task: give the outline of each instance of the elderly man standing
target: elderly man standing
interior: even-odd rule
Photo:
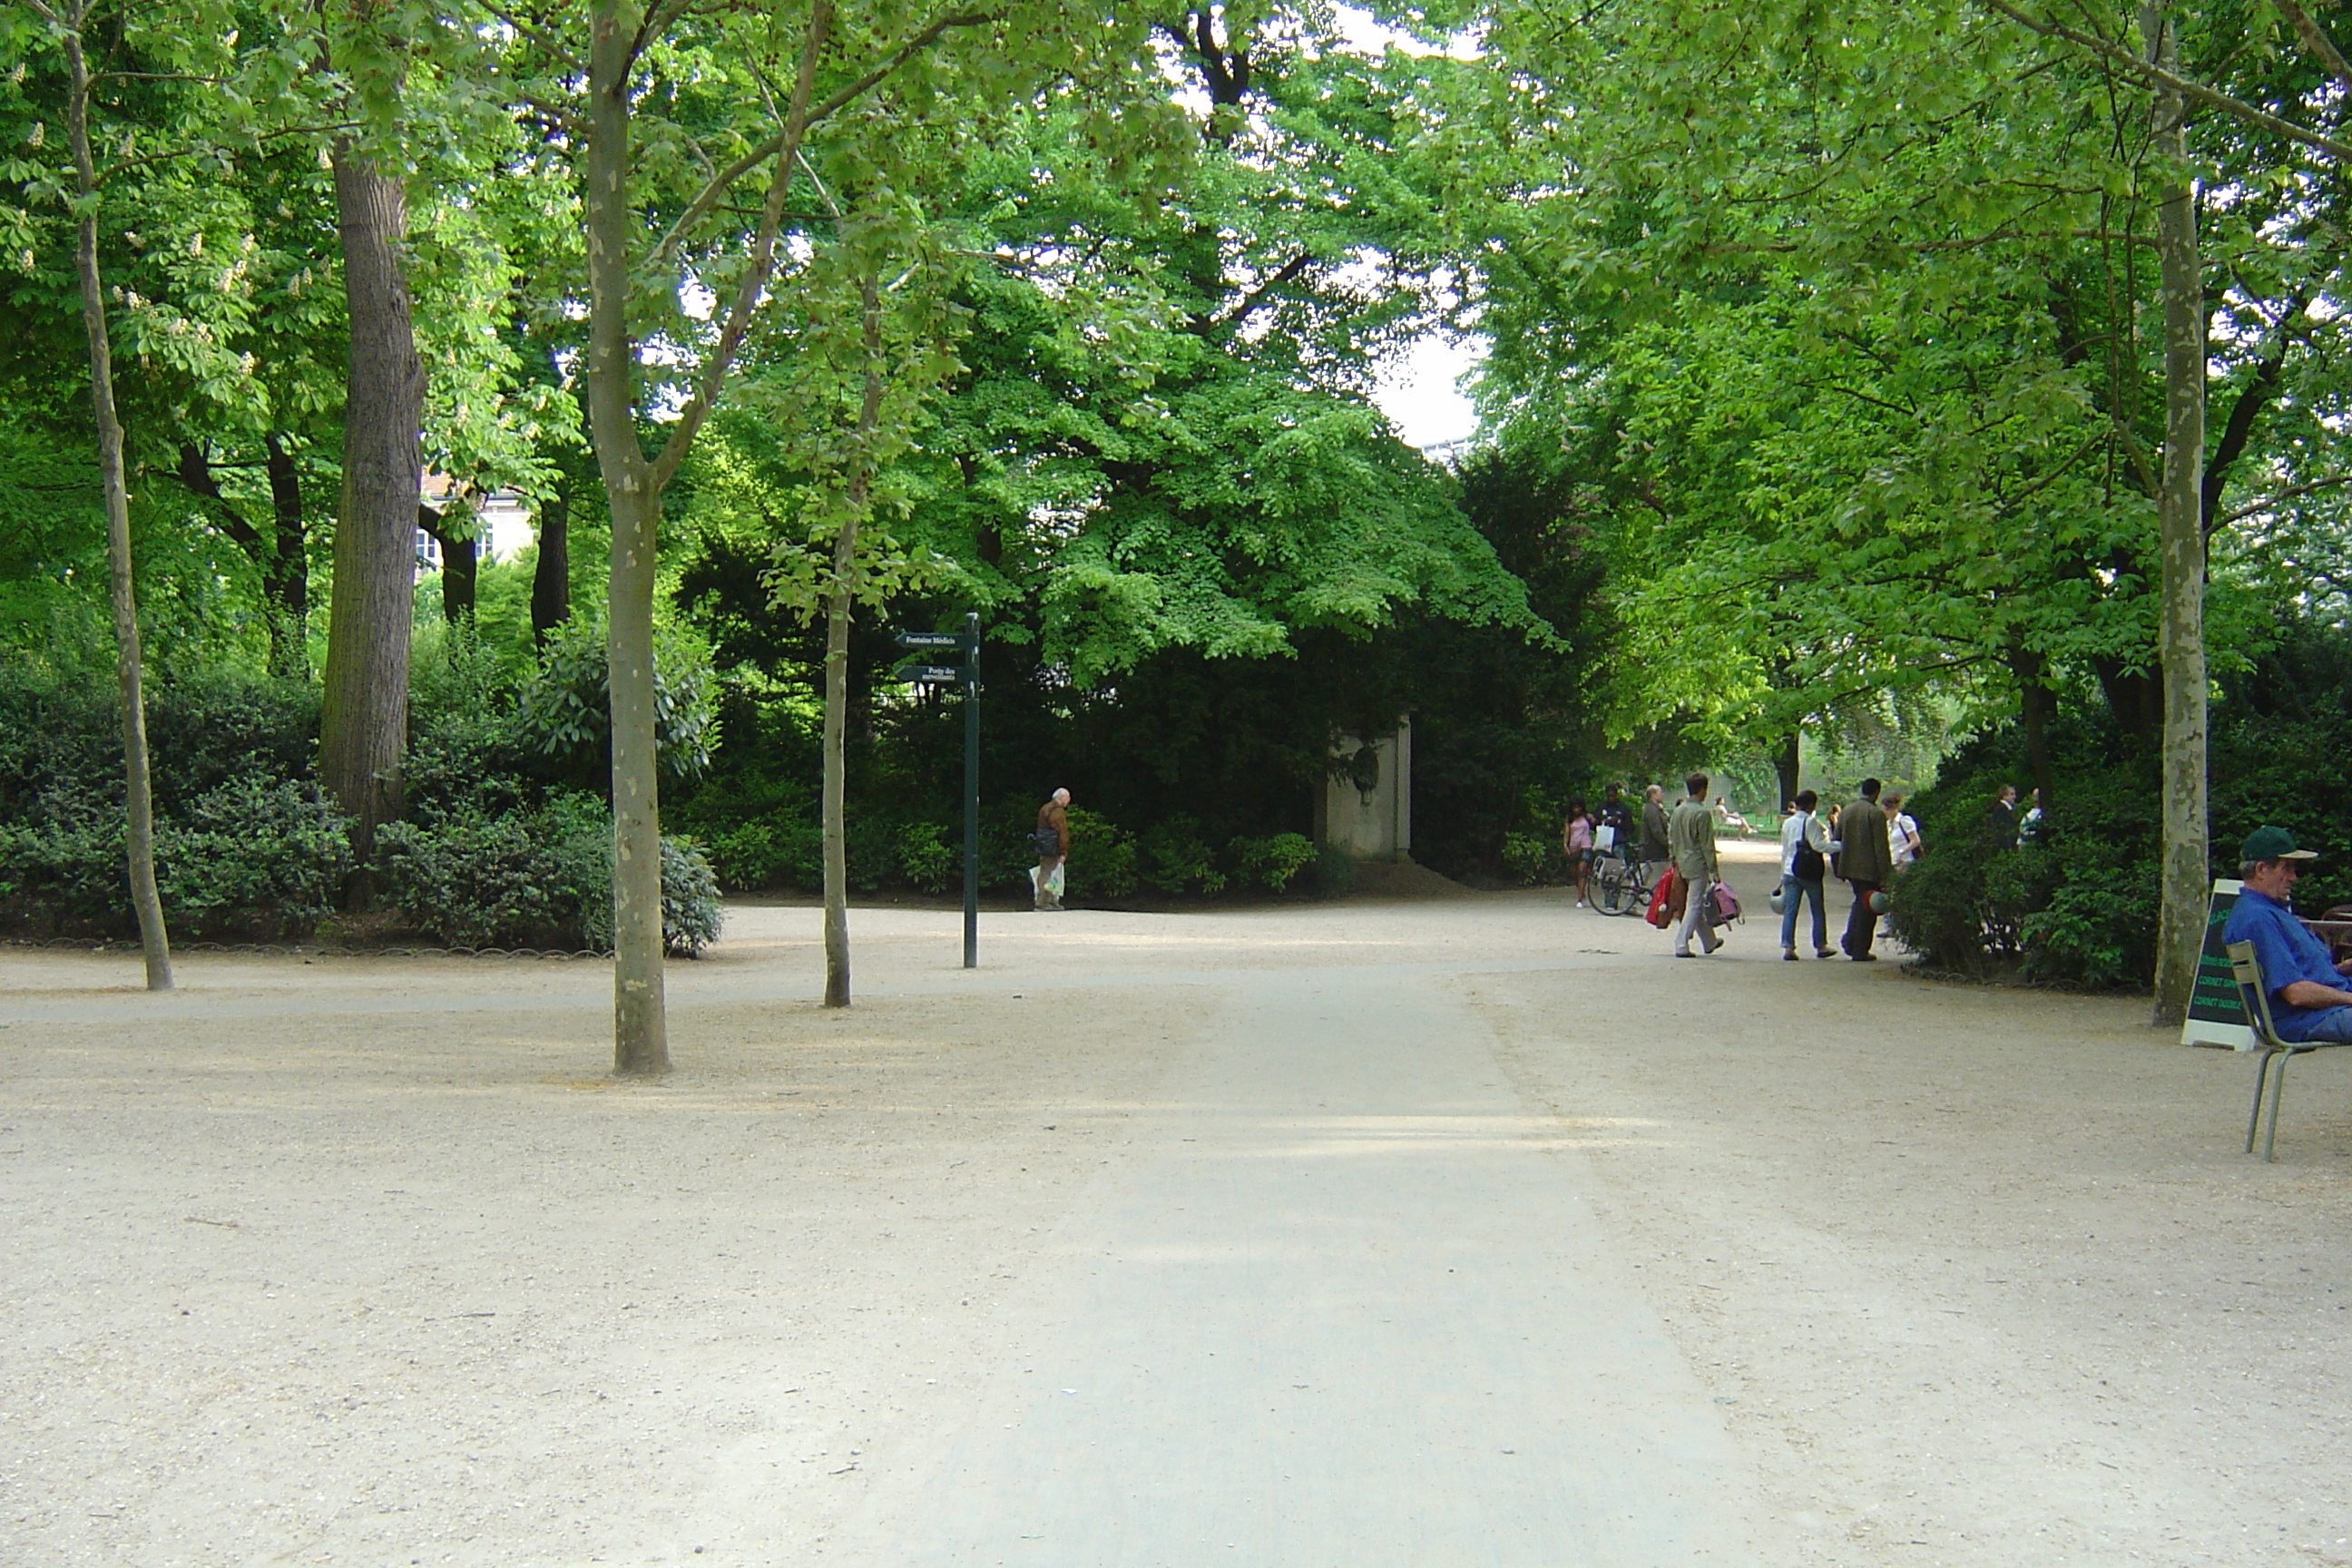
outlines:
[[[1676,869],[1685,885],[1685,909],[1672,953],[1678,958],[1693,957],[1689,943],[1695,932],[1699,936],[1705,952],[1712,954],[1724,942],[1715,933],[1711,893],[1718,873],[1715,832],[1715,817],[1706,800],[1709,780],[1704,773],[1693,773],[1686,781],[1687,797],[1675,808],[1668,824],[1669,843]]]
[[[2242,845],[2242,890],[2223,931],[2225,942],[2251,942],[2260,964],[2278,1037],[2286,1041],[2352,1042],[2352,992],[2343,983],[2347,967],[2332,962],[2327,948],[2291,912],[2291,891],[2300,874],[2300,862],[2316,858],[2315,852],[2298,848],[2288,830],[2265,825],[2249,836]]]
[[[1035,879],[1036,893],[1035,907],[1039,911],[1063,910],[1064,904],[1060,889],[1054,880],[1066,864],[1069,844],[1067,808],[1072,798],[1068,788],[1057,788],[1039,810],[1034,836],[1034,846],[1038,859]]]
[[[1659,867],[1671,858],[1668,816],[1664,801],[1664,788],[1656,783],[1646,785],[1641,818],[1640,860],[1646,867]]]
[[[1848,958],[1859,962],[1876,961],[1872,950],[1878,915],[1871,907],[1871,898],[1883,889],[1894,868],[1886,815],[1879,805],[1880,780],[1866,777],[1859,785],[1859,798],[1841,815],[1837,875],[1848,884],[1854,899],[1841,944]]]

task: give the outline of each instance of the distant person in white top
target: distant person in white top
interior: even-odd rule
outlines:
[[[1888,819],[1888,834],[1893,876],[1899,876],[1916,859],[1922,846],[1916,819],[1901,809],[1904,796],[1897,793],[1889,793],[1882,797],[1881,805]],[[1895,938],[1890,921],[1881,921],[1881,934],[1891,940]]]
[[[1727,828],[1736,832],[1745,838],[1752,831],[1749,824],[1745,818],[1729,806],[1727,796],[1717,795],[1713,809],[1717,821]]]
[[[1889,820],[1889,838],[1894,868],[1898,872],[1916,860],[1923,846],[1916,819],[1901,810],[1904,795],[1891,793],[1882,798],[1882,806]]]
[[[1796,795],[1793,810],[1781,825],[1780,839],[1783,892],[1781,942],[1784,961],[1800,960],[1793,942],[1800,904],[1809,896],[1811,902],[1812,938],[1817,958],[1830,958],[1833,953],[1827,942],[1824,889],[1828,857],[1835,847],[1822,819],[1813,815],[1819,799],[1810,789]]]

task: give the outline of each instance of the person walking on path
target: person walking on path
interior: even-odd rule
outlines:
[[[1893,872],[1899,873],[1916,861],[1923,846],[1916,819],[1902,810],[1903,795],[1898,793],[1889,792],[1882,795],[1882,807],[1888,820],[1888,834]]]
[[[1883,890],[1893,868],[1886,814],[1879,804],[1880,781],[1866,777],[1859,785],[1859,798],[1842,814],[1837,875],[1847,883],[1854,898],[1841,946],[1850,959],[1859,962],[1874,962],[1877,956],[1872,951],[1878,912],[1871,908],[1873,896]]]
[[[1811,899],[1812,944],[1817,957],[1826,959],[1833,954],[1827,942],[1824,886],[1832,844],[1824,824],[1814,815],[1819,796],[1808,789],[1796,795],[1793,811],[1783,823],[1780,834],[1783,903],[1780,939],[1785,961],[1800,960],[1793,942],[1800,905],[1807,897]]]
[[[1598,826],[1595,837],[1596,856],[1612,854],[1622,860],[1632,861],[1634,853],[1633,814],[1623,796],[1622,786],[1613,782],[1605,786],[1603,798],[1596,813]],[[1604,836],[1599,829],[1608,830]]]
[[[2242,891],[2223,931],[2224,942],[2250,942],[2254,945],[2279,1038],[2289,1041],[2352,1041],[2352,988],[2345,982],[2345,966],[2333,962],[2328,948],[2293,914],[2290,899],[2304,861],[2317,858],[2315,852],[2299,848],[2288,830],[2264,825],[2242,841],[2241,861]]]
[[[1570,802],[1562,836],[1562,851],[1572,873],[1576,894],[1576,908],[1585,908],[1588,878],[1593,857],[1593,819],[1587,812],[1582,798]]]
[[[1060,880],[1068,852],[1067,808],[1072,797],[1067,788],[1057,788],[1039,810],[1034,836],[1037,857],[1035,908],[1039,910],[1058,910],[1064,908]]]
[[[1986,821],[1986,833],[1991,847],[1997,848],[2015,848],[2019,837],[2019,826],[2015,805],[2018,795],[2015,786],[2002,784],[1988,810]]]
[[[1711,954],[1724,943],[1714,928],[1712,889],[1717,879],[1715,816],[1705,799],[1709,781],[1704,773],[1693,773],[1686,781],[1687,795],[1668,820],[1668,839],[1676,871],[1685,882],[1685,904],[1672,955],[1680,958],[1693,957],[1689,943],[1696,933],[1705,952]]]
[[[1881,805],[1887,819],[1891,865],[1890,879],[1898,877],[1916,862],[1923,846],[1916,819],[1902,810],[1903,795],[1890,791],[1882,794]],[[1887,940],[1895,940],[1890,920],[1884,923],[1879,934]]]
[[[1645,868],[1662,866],[1671,859],[1668,816],[1664,806],[1663,786],[1652,783],[1645,789],[1641,821],[1641,859]]]

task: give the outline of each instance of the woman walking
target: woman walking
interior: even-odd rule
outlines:
[[[1827,943],[1824,889],[1828,857],[1834,847],[1821,820],[1813,815],[1819,799],[1814,791],[1805,790],[1795,796],[1795,809],[1781,826],[1780,841],[1782,873],[1782,919],[1780,937],[1784,961],[1799,961],[1794,938],[1800,905],[1807,897],[1811,899],[1812,943],[1818,958],[1830,958],[1833,952]]]
[[[1580,796],[1570,803],[1562,837],[1563,854],[1571,869],[1575,884],[1577,908],[1585,908],[1588,877],[1593,856],[1593,819],[1588,813]]]

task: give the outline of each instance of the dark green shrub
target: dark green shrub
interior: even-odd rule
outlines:
[[[1316,859],[1316,847],[1305,835],[1289,832],[1263,838],[1236,838],[1227,850],[1242,875],[1276,893],[1284,891],[1295,875]]]
[[[1174,894],[1194,889],[1213,895],[1223,890],[1228,879],[1216,864],[1214,855],[1194,818],[1180,815],[1157,825],[1138,837],[1142,882],[1160,891]]]
[[[951,847],[941,825],[926,821],[903,824],[897,836],[899,867],[908,880],[917,888],[931,893],[942,892],[960,879],[962,857],[960,843]]]
[[[456,814],[432,823],[389,824],[379,835],[379,864],[384,898],[413,925],[452,945],[476,947],[591,947],[605,951],[612,943],[612,823],[604,801],[583,792],[557,792],[540,807],[488,816]],[[718,885],[709,859],[692,841],[665,837],[663,851],[664,942],[668,951],[694,954],[718,936],[720,919]]]
[[[1355,879],[1355,863],[1342,851],[1328,843],[1316,846],[1313,872],[1318,895],[1326,898],[1343,897],[1352,889]]]
[[[600,617],[580,617],[566,623],[551,637],[537,669],[520,691],[517,711],[518,734],[523,747],[545,759],[562,779],[578,787],[606,791],[611,771],[611,728],[605,629]],[[655,700],[657,752],[662,772],[675,779],[693,779],[707,772],[717,736],[709,670],[683,642],[666,637],[657,644]]]
[[[691,840],[667,836],[662,841],[662,894],[664,945],[667,952],[698,957],[702,948],[717,941],[723,924],[719,886],[709,860]]]
[[[600,799],[583,794],[559,794],[540,808],[486,816],[456,810],[436,820],[389,824],[377,836],[382,895],[409,922],[451,946],[609,946],[612,840],[610,816]]]
[[[1066,869],[1066,897],[1122,898],[1133,893],[1139,882],[1137,842],[1123,829],[1097,814],[1074,807],[1066,813],[1070,837],[1070,852]]]
[[[315,785],[247,776],[227,783],[189,805],[184,823],[159,830],[156,853],[158,887],[170,927],[181,934],[249,934],[264,938],[296,939],[307,936],[333,910],[352,864],[348,817],[324,799]]]

